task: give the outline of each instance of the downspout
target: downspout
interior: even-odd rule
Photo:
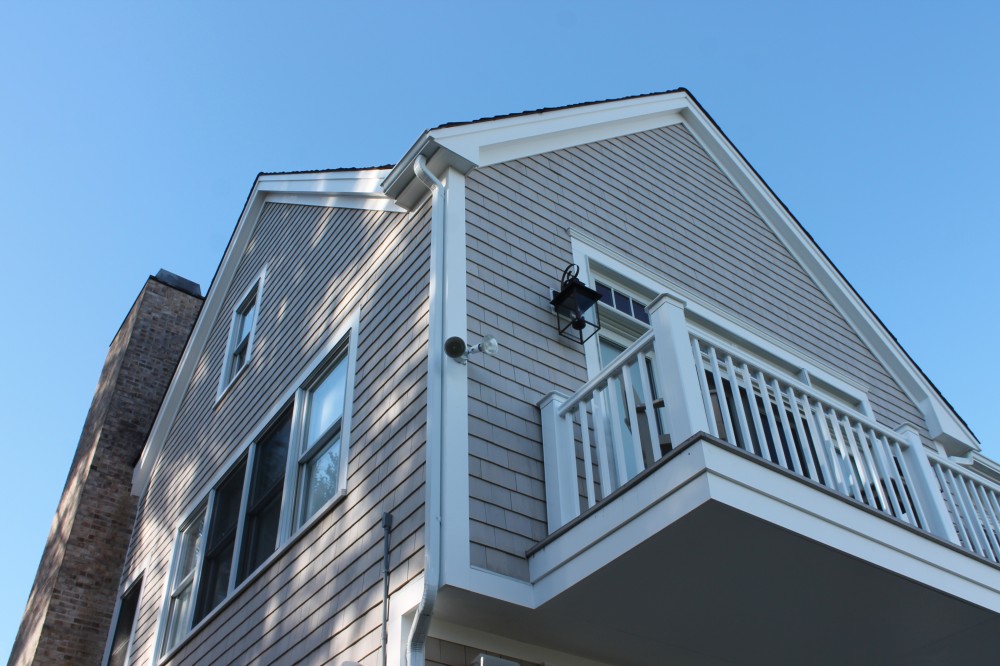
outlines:
[[[416,177],[431,191],[431,246],[431,283],[432,287],[429,329],[428,372],[428,434],[426,446],[425,483],[427,490],[425,515],[424,582],[422,594],[408,637],[407,666],[424,666],[425,646],[440,581],[441,485],[442,431],[444,403],[442,389],[444,378],[443,366],[444,296],[445,262],[443,236],[446,231],[445,216],[447,193],[445,185],[428,170],[424,155],[417,155],[413,168]]]

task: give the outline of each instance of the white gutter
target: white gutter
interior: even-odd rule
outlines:
[[[427,169],[424,155],[416,155],[413,166],[414,175],[431,191],[431,238],[430,309],[428,364],[427,433],[425,471],[425,485],[427,492],[425,503],[425,530],[423,591],[408,637],[407,666],[424,666],[425,644],[440,582],[441,527],[442,426],[444,419],[444,404],[442,390],[444,379],[444,280],[445,276],[444,253],[445,214],[447,199],[447,187]]]

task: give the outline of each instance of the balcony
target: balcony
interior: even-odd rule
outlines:
[[[863,394],[820,370],[799,365],[691,314],[681,302],[662,296],[650,305],[651,329],[573,395],[550,394],[541,403],[549,537],[529,551],[529,569],[538,607],[530,620],[549,642],[621,663],[731,663],[898,663],[957,663],[997,652],[1000,638],[1000,486],[967,464],[926,448],[913,426],[890,430],[874,420]],[[599,628],[631,643],[613,650],[589,633]],[[573,616],[584,622],[573,631]]]

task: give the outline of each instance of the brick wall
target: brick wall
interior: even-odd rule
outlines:
[[[132,472],[203,302],[196,285],[164,271],[147,281],[111,345],[92,401],[9,661],[10,666],[34,664],[100,664],[115,605],[121,572],[135,516],[136,498],[130,494]]]

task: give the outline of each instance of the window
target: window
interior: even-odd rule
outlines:
[[[595,288],[601,296],[600,302],[614,308],[619,311],[648,325],[650,323],[648,314],[646,310],[646,305],[618,289],[597,280],[595,283]]]
[[[216,489],[211,500],[212,507],[203,558],[202,570],[194,619],[195,625],[226,597],[230,589],[233,558],[236,548],[236,540],[246,467],[246,461],[244,457]]]
[[[243,530],[243,545],[239,570],[236,582],[241,582],[262,564],[277,549],[281,507],[291,431],[291,413],[289,409],[256,445]]]
[[[344,413],[348,364],[345,356],[338,359],[328,368],[323,371],[318,379],[304,394],[305,416],[299,446],[299,474],[301,494],[296,525],[301,525],[313,515],[340,490],[341,432]]]
[[[205,510],[202,506],[179,532],[174,555],[173,585],[168,602],[164,645],[166,650],[171,649],[186,632],[190,625],[196,574],[201,561],[202,535],[205,519]]]
[[[124,666],[129,655],[134,634],[134,628],[141,591],[141,578],[130,586],[120,600],[116,619],[111,637],[111,641],[105,666]]]
[[[264,276],[260,276],[241,300],[234,312],[232,321],[230,334],[220,387],[220,393],[228,387],[250,361],[258,309],[261,283]]]
[[[179,531],[166,609],[161,655],[173,649],[182,638],[268,560],[299,529],[343,494],[350,405],[348,388],[353,381],[353,356],[343,343],[304,373],[288,403],[238,456]]]

